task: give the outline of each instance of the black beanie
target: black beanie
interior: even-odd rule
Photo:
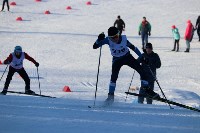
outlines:
[[[115,27],[113,26],[109,28],[108,31],[108,36],[112,36],[110,37],[114,36],[119,33],[118,29]]]
[[[151,43],[147,43],[146,46],[146,48],[154,49],[153,48]]]

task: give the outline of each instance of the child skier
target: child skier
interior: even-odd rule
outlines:
[[[133,50],[138,56],[141,56],[141,54],[137,47],[136,47],[128,41],[125,35],[120,35],[118,29],[115,27],[110,27],[108,30],[108,37],[105,38],[105,34],[103,33],[99,34],[98,38],[94,44],[92,49],[96,49],[100,47],[105,44],[108,44],[111,52],[112,57],[113,55],[112,66],[112,71],[111,78],[109,86],[109,90],[108,97],[106,100],[107,101],[114,101],[114,94],[116,86],[116,83],[120,69],[123,65],[127,65],[132,68],[136,70],[140,75],[141,79],[141,87],[145,89],[148,95],[150,95],[153,97],[159,97],[159,95],[153,91],[149,89],[148,83],[146,79],[147,77],[139,63],[130,53],[129,48]]]
[[[22,77],[25,82],[26,86],[25,87],[25,93],[30,94],[34,94],[36,93],[31,90],[30,89],[30,79],[25,70],[23,66],[23,60],[26,59],[34,63],[36,67],[39,67],[39,63],[35,61],[35,60],[26,53],[24,52],[22,52],[22,47],[20,46],[16,46],[13,53],[11,53],[3,63],[5,64],[9,64],[10,66],[9,65],[9,70],[4,87],[2,92],[1,93],[1,94],[6,95],[7,93],[8,88],[11,80],[12,80],[12,77],[16,71],[21,77]]]
[[[173,47],[172,51],[175,51],[175,49],[177,53],[179,50],[179,45],[180,35],[178,29],[174,24],[172,27],[172,32],[174,39],[174,49]],[[177,45],[177,49],[176,50],[176,45]]]
[[[138,58],[139,63],[141,63],[143,70],[146,72],[147,76],[147,80],[149,84],[150,89],[153,90],[154,90],[154,85],[156,74],[156,69],[160,68],[161,66],[161,61],[158,55],[158,54],[153,52],[153,47],[151,43],[147,43],[146,46],[145,52]],[[143,104],[144,100],[144,97],[138,97],[138,103],[139,103]],[[139,94],[145,94],[145,90],[142,88],[140,88]],[[146,98],[147,104],[152,104],[152,99]]]

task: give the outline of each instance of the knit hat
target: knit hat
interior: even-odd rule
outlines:
[[[22,52],[22,47],[20,46],[15,46],[14,51],[15,52]]]
[[[191,20],[187,20],[187,23],[191,23]]]
[[[172,25],[172,29],[175,29],[176,28],[175,25]]]
[[[113,26],[109,28],[108,31],[108,36],[111,37],[116,35],[120,32],[119,31],[116,27]]]
[[[153,48],[151,43],[147,43],[146,46],[146,48],[154,49]]]

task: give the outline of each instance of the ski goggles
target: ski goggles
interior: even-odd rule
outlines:
[[[17,55],[21,55],[22,51],[15,51],[16,56]]]
[[[112,36],[107,36],[111,39],[114,40],[118,38],[119,38],[119,31],[116,35]]]

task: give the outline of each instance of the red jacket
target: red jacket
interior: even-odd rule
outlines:
[[[191,22],[190,21],[187,25],[184,38],[186,39],[184,40],[190,40],[192,36],[192,34],[193,26]]]
[[[4,60],[3,64],[4,62],[4,64],[8,64],[12,62],[13,58],[12,52],[7,58],[8,59]],[[36,63],[36,61],[26,53],[24,52],[25,59],[26,59],[34,63],[35,65]]]

